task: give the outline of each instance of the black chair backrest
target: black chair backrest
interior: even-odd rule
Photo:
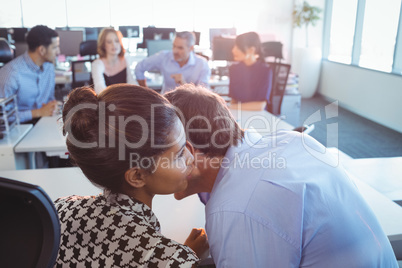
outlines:
[[[283,58],[282,50],[283,46],[284,45],[280,42],[272,41],[268,42],[266,42],[262,43],[262,48],[264,55],[265,59],[267,57],[273,57],[275,58],[275,62],[278,61],[280,62]]]
[[[80,55],[83,56],[89,55],[90,56],[96,56],[97,54],[97,40],[86,40],[88,41],[81,42],[80,45]]]
[[[0,38],[0,63],[2,63],[4,64],[10,61],[14,58],[14,54],[13,50],[10,46],[8,42],[5,38]]]
[[[53,267],[56,260],[60,243],[60,224],[57,212],[52,201],[46,193],[39,186],[8,179],[0,177],[0,262],[2,267]]]
[[[268,62],[273,71],[272,90],[271,88],[270,101],[266,107],[267,111],[275,115],[280,115],[281,111],[281,106],[284,94],[286,89],[288,77],[290,71],[291,65],[275,62]]]
[[[92,60],[82,60],[78,61],[73,61],[72,64],[72,88],[80,87],[93,84],[92,83],[91,66]]]

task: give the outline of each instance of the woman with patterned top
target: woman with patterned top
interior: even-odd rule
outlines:
[[[125,57],[125,50],[123,46],[121,32],[111,28],[103,28],[99,35],[97,43],[97,51],[99,55],[99,58],[93,61],[91,71],[95,92],[99,94],[103,90],[108,86],[113,84],[122,83],[137,84],[137,83],[130,68],[130,63],[127,57]]]
[[[66,141],[71,160],[78,165],[89,180],[96,185],[104,188],[104,194],[97,196],[69,196],[55,201],[61,224],[61,243],[55,267],[196,267],[200,257],[208,254],[208,242],[204,229],[193,229],[186,241],[183,245],[165,237],[161,234],[158,220],[152,211],[152,199],[155,194],[169,194],[184,190],[187,186],[187,179],[193,168],[193,149],[186,139],[183,126],[174,109],[164,97],[149,89],[133,85],[120,84],[109,87],[98,95],[90,88],[78,88],[71,92],[63,110],[63,133],[67,134]]]

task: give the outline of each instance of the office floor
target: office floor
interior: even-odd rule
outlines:
[[[340,107],[338,109],[337,116],[329,118],[325,109],[330,103],[321,96],[317,95],[312,98],[306,99],[302,99],[300,114],[300,125],[313,114],[319,111],[323,119],[315,123],[315,129],[310,135],[326,146],[331,147],[337,147],[342,151],[353,158],[393,157],[396,156],[402,156],[402,133],[392,130]]]

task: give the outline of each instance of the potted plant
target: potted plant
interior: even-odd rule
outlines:
[[[317,22],[321,19],[319,15],[322,11],[322,9],[318,7],[314,6],[312,6],[308,3],[305,0],[302,5],[297,5],[294,7],[293,14],[293,26],[301,28],[305,25],[306,40],[305,38],[306,43],[306,47],[308,47],[308,29],[310,25],[315,26]]]
[[[293,12],[293,26],[296,28],[302,28],[305,32],[305,46],[294,48],[293,52],[292,67],[292,71],[299,75],[299,89],[300,93],[303,98],[309,98],[313,96],[317,88],[321,65],[321,49],[317,47],[313,47],[309,46],[309,28],[316,25],[321,19],[320,14],[323,10],[318,7],[310,5],[308,2],[304,1],[301,5],[295,5]]]

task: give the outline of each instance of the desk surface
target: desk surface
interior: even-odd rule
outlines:
[[[23,125],[18,125],[13,128],[10,132],[10,133],[5,135],[3,139],[0,139],[0,148],[3,147],[14,147],[32,128],[33,124],[21,124]]]
[[[158,218],[161,224],[162,232],[165,236],[173,239],[180,243],[184,243],[192,228],[204,228],[205,224],[205,217],[204,206],[199,200],[197,195],[190,196],[181,201],[177,201],[172,195],[156,195],[153,201],[153,211]],[[83,196],[92,195],[97,195],[103,191],[89,182],[89,181],[83,174],[79,168],[56,168],[52,169],[21,170],[15,171],[0,171],[0,176],[38,185],[43,188],[52,200],[69,195],[79,195]]]
[[[14,151],[18,153],[29,152],[66,152],[67,150],[65,140],[65,138],[62,134],[62,126],[59,120],[59,116],[55,116],[51,117],[42,117],[33,128],[22,140],[15,148]]]
[[[344,161],[343,164],[346,170],[378,191],[392,200],[402,200],[402,157],[385,157],[383,158],[376,158],[354,159],[348,161]]]

